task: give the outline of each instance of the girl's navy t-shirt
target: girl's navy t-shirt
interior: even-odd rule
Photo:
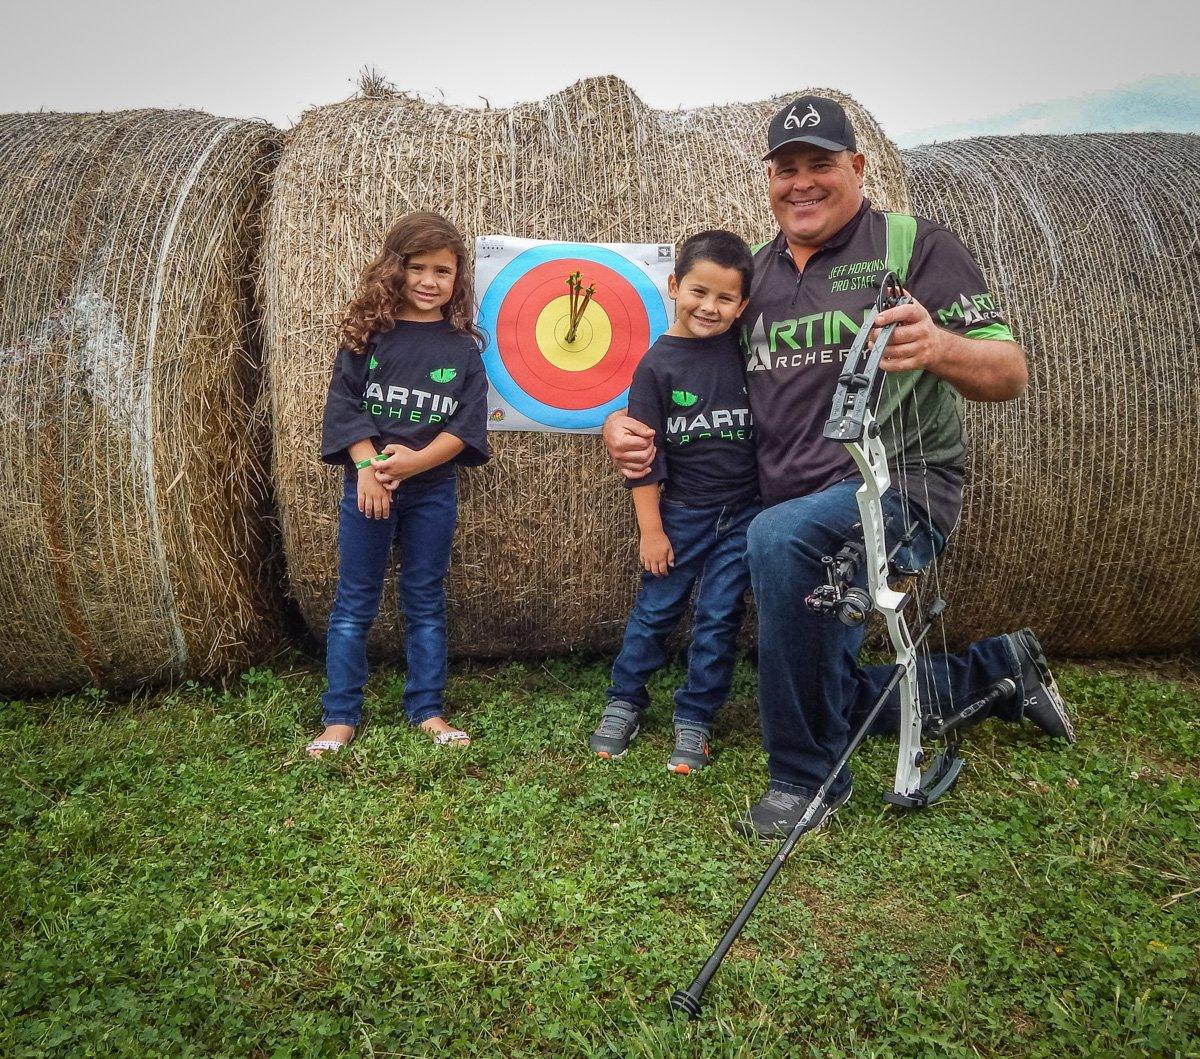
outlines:
[[[638,480],[625,480],[628,488],[665,481],[663,497],[698,507],[752,501],[759,495],[752,420],[747,395],[743,358],[733,330],[710,338],[683,338],[664,334],[650,347],[635,371],[628,395],[628,415],[655,429],[656,454],[649,474]]]
[[[445,431],[461,439],[465,449],[454,459],[406,480],[406,487],[429,484],[454,475],[454,465],[477,466],[489,459],[486,428],[488,383],[478,348],[473,339],[444,320],[426,323],[400,321],[389,331],[372,336],[361,355],[341,348],[336,356],[324,412],[321,448],[321,460],[355,471],[347,451],[350,444],[371,438],[380,449],[394,442],[419,452]]]

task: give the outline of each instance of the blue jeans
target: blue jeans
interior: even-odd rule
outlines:
[[[871,709],[895,667],[889,665],[859,666],[857,659],[866,626],[847,627],[833,617],[809,610],[804,598],[825,579],[821,556],[834,554],[848,539],[862,540],[855,493],[861,482],[852,478],[815,494],[786,501],[762,511],[748,530],[748,558],[759,621],[759,706],[772,786],[805,788],[809,793],[821,785],[848,744],[850,735]],[[974,702],[987,687],[1004,676],[1019,680],[1019,665],[1005,638],[997,636],[974,643],[964,653],[932,655],[918,666],[920,694],[940,712]],[[944,538],[910,499],[906,511],[917,532],[911,546],[898,556],[901,565],[915,571],[927,565],[945,544]],[[900,697],[896,688],[872,728],[872,734],[899,731]],[[893,488],[884,496],[884,510],[897,534],[904,523],[904,506]],[[1022,705],[1018,700],[994,710],[992,715],[1017,719]],[[830,793],[837,796],[851,781],[847,768]],[[866,572],[860,568],[856,584],[866,587]]]
[[[640,710],[648,707],[647,679],[667,661],[666,642],[684,613],[695,586],[694,624],[685,685],[675,692],[675,723],[685,723],[711,731],[714,715],[727,698],[732,681],[736,639],[743,620],[749,576],[745,563],[746,529],[761,509],[756,502],[712,507],[694,507],[665,498],[659,502],[663,526],[671,545],[676,563],[663,578],[644,572],[614,667],[607,700],[625,702]]]
[[[327,633],[327,691],[322,697],[324,724],[358,725],[361,721],[364,685],[368,675],[367,636],[379,609],[384,580],[390,568],[393,543],[399,552],[399,601],[404,620],[407,672],[403,703],[407,719],[414,725],[441,714],[447,664],[446,617],[444,579],[448,569],[457,512],[456,483],[453,477],[413,489],[402,483],[393,495],[387,519],[369,519],[357,509],[357,480],[347,479],[339,511],[339,581]]]

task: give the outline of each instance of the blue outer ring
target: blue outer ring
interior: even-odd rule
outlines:
[[[534,422],[561,429],[587,429],[601,426],[607,415],[626,406],[628,389],[605,404],[583,409],[556,409],[528,395],[511,377],[496,346],[496,324],[501,307],[511,288],[530,269],[556,258],[571,257],[594,261],[611,269],[629,281],[640,298],[647,315],[651,344],[668,329],[669,324],[659,291],[645,274],[622,256],[603,247],[569,243],[553,243],[532,248],[521,253],[502,269],[490,285],[480,306],[479,324],[489,339],[482,355],[489,381],[512,407]]]

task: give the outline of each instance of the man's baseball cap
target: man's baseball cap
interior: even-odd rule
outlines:
[[[768,150],[762,160],[767,161],[782,147],[795,143],[811,144],[830,151],[857,150],[853,127],[843,108],[834,100],[818,96],[807,95],[798,98],[778,111],[771,120],[768,131]]]

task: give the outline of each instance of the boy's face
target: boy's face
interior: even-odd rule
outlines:
[[[676,337],[695,338],[708,338],[727,332],[748,302],[742,291],[742,275],[738,270],[701,259],[695,261],[687,273],[677,280],[674,274],[668,278],[668,293],[675,303],[676,320],[667,333]]]

